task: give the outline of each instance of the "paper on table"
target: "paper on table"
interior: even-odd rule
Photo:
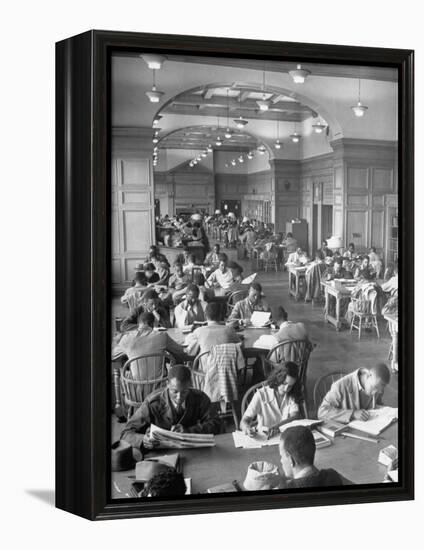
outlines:
[[[263,327],[267,324],[268,324],[270,320],[271,312],[255,311],[252,313],[251,320],[252,326],[258,328]]]
[[[398,409],[390,407],[381,407],[368,411],[371,417],[366,421],[354,420],[348,424],[349,427],[377,437],[382,431],[395,421],[398,419]]]
[[[250,284],[253,282],[257,275],[257,273],[254,273],[242,280],[241,284],[245,285]]]
[[[186,495],[191,495],[191,478],[184,478],[184,480],[186,487]]]
[[[266,439],[266,436],[262,434],[256,434],[255,437],[251,437],[245,434],[241,431],[234,431],[232,434],[234,442],[235,448],[261,448],[263,444]]]

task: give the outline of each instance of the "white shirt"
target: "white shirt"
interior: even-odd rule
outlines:
[[[225,290],[229,290],[231,287],[233,282],[233,278],[231,270],[227,268],[224,274],[220,269],[216,269],[208,278],[207,281],[211,286],[216,283]]]
[[[265,386],[258,389],[255,393],[245,412],[244,416],[252,418],[257,418],[259,431],[264,427],[269,428],[274,426],[282,421],[294,416],[299,413],[299,407],[294,398],[285,394],[279,407],[274,389]]]

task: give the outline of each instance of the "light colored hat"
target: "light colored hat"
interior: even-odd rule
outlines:
[[[215,213],[216,215],[220,215],[221,214],[221,210],[217,209],[216,211],[215,209]]]
[[[245,216],[242,221],[244,223],[250,222],[249,221],[248,217]]]
[[[194,214],[190,217],[194,220],[202,220],[202,218],[201,214],[197,213]]]
[[[233,212],[229,212],[228,215],[228,217],[235,218],[236,218],[235,214]]]
[[[258,461],[252,463],[249,465],[244,483],[245,490],[251,491],[275,489],[279,487],[281,481],[277,466],[271,463],[264,461]]]

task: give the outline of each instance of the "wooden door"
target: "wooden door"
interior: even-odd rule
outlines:
[[[114,158],[112,165],[112,285],[127,286],[133,280],[135,264],[144,260],[148,252],[149,246],[155,242],[154,229],[154,200],[153,181],[150,162],[149,158]]]

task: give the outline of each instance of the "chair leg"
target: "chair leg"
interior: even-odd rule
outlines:
[[[359,319],[359,326],[358,337],[359,341],[361,339],[362,323],[362,316],[360,316]]]
[[[380,339],[380,335],[379,330],[377,318],[376,316],[373,317],[374,323],[374,324],[377,334],[378,339]]]
[[[352,334],[353,326],[354,326],[355,314],[353,314],[352,317],[350,328],[350,334]]]
[[[236,411],[234,402],[231,402],[231,408],[234,422],[236,431],[239,427],[239,423]]]

